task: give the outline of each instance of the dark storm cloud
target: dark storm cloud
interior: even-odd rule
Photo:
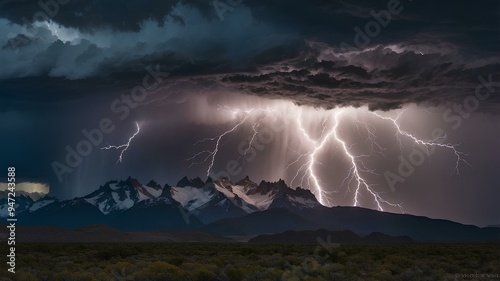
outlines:
[[[163,71],[171,73],[171,79],[200,79],[217,88],[229,88],[261,96],[290,99],[298,103],[331,107],[348,105],[357,106],[367,105],[373,109],[392,109],[407,103],[421,103],[440,104],[472,94],[479,83],[476,77],[492,74],[495,82],[500,71],[500,58],[497,54],[499,43],[498,1],[489,1],[473,4],[462,1],[401,1],[402,13],[391,15],[391,22],[363,48],[353,51],[338,47],[344,42],[354,47],[355,27],[363,28],[372,19],[372,11],[377,12],[387,8],[389,1],[374,2],[365,0],[347,1],[314,0],[310,1],[246,1],[232,11],[225,11],[225,21],[221,22],[209,1],[82,1],[74,0],[60,6],[53,22],[85,32],[101,32],[101,37],[83,39],[73,42],[62,42],[45,27],[38,27],[31,45],[21,45],[19,50],[23,55],[15,55],[4,45],[5,67],[0,73],[9,89],[34,83],[31,77],[40,77],[35,83],[54,83],[56,90],[67,83],[63,78],[75,80],[69,88],[77,89],[60,94],[46,93],[42,91],[23,91],[29,101],[29,92],[33,94],[33,100],[65,98],[79,93],[82,85],[87,93],[90,84],[99,90],[114,85],[118,90],[138,83],[145,66],[160,64]],[[22,18],[31,16],[41,9],[36,1],[0,1],[0,16],[18,24],[23,24]],[[2,96],[4,108],[19,102],[18,97]],[[177,28],[175,34],[162,33],[155,25]],[[100,40],[110,34],[111,45],[105,47]],[[496,96],[488,101],[498,101]]]
[[[497,56],[483,61],[478,58],[466,62],[460,55],[435,53],[422,53],[408,49],[399,53],[380,45],[373,49],[354,53],[346,57],[339,50],[310,47],[307,52],[291,60],[277,62],[273,66],[261,65],[263,70],[257,73],[229,74],[219,80],[228,87],[232,87],[244,92],[274,98],[290,99],[302,104],[331,107],[338,106],[360,106],[367,105],[374,110],[386,110],[398,108],[407,103],[426,103],[438,106],[449,101],[460,101],[469,95],[473,95],[477,86],[482,84],[477,77],[482,74],[486,79],[492,73],[492,87],[499,87],[500,61]],[[496,96],[491,98],[490,102],[500,101]]]
[[[56,13],[53,5],[46,4],[49,9],[55,12],[53,18],[48,11],[48,14],[53,20],[62,25],[68,27],[76,28],[84,32],[92,32],[97,29],[109,27],[117,31],[140,31],[140,25],[144,20],[151,19],[155,21],[160,25],[165,24],[165,19],[168,17],[182,24],[184,23],[182,18],[173,13],[174,7],[179,3],[197,7],[206,14],[206,12],[210,5],[208,1],[151,0],[145,1],[138,0],[116,1],[67,0],[55,2],[59,5]],[[35,14],[44,10],[37,1],[27,0],[2,0],[0,3],[0,17],[6,18],[15,23],[20,24],[26,24],[25,18],[32,22]],[[56,1],[39,1],[45,3],[53,3]]]
[[[59,10],[53,20],[65,26],[77,28],[84,31],[93,31],[98,28],[109,27],[121,31],[138,31],[142,22],[148,19],[153,19],[159,24],[165,24],[165,17],[170,17],[179,22],[184,22],[183,18],[174,11],[175,5],[185,5],[196,8],[206,17],[210,19],[216,19],[216,14],[210,1],[193,0],[103,1],[79,0],[60,1]],[[241,1],[243,5],[250,8],[254,17],[258,20],[272,22],[276,24],[291,25],[305,30],[319,26],[323,30],[330,28],[327,24],[334,24],[335,30],[350,32],[352,25],[361,20],[370,18],[370,11],[386,9],[388,1],[379,1],[359,0],[351,1],[339,0],[283,1],[256,0],[252,1]],[[493,0],[483,1],[477,4],[465,1],[458,1],[447,0],[438,2],[432,1],[420,1],[413,3],[401,1],[411,7],[404,14],[397,17],[400,22],[399,29],[417,25],[421,28],[433,29],[439,24],[442,30],[456,30],[459,26],[463,31],[470,30],[492,31],[492,25],[498,24],[498,2]],[[23,17],[30,19],[33,15],[42,10],[37,1],[25,0],[1,0],[0,5],[0,17],[6,18],[15,23],[24,24]],[[45,4],[51,1],[40,1]]]

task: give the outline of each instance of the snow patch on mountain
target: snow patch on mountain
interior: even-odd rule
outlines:
[[[162,193],[162,189],[156,189],[152,187],[146,186],[148,185],[144,186],[145,185],[141,186],[150,194],[155,198],[159,197]]]
[[[235,197],[235,194],[233,192],[222,185],[221,184],[220,182],[215,182],[214,185],[216,189],[217,190],[225,195],[226,197],[231,199]]]
[[[288,195],[287,197],[290,202],[301,205],[306,206],[310,208],[314,208],[319,206],[320,204],[316,201],[310,200],[312,199],[307,199],[300,197],[296,197]]]
[[[191,211],[201,207],[210,201],[216,194],[216,193],[212,191],[207,188],[199,188],[187,186],[185,187],[171,187],[171,194],[173,199],[180,203],[183,207],[189,211]]]
[[[53,200],[43,200],[35,202],[29,209],[30,212],[33,212],[50,204],[56,201],[52,199]]]
[[[119,209],[126,209],[130,208],[134,205],[134,201],[130,199],[130,192],[126,191],[127,196],[124,200],[120,200],[117,193],[116,192],[112,192],[112,197],[113,199],[116,203],[116,208]]]
[[[240,190],[235,192],[235,187],[229,180],[225,179],[221,179],[221,180],[214,182],[215,189],[222,193],[226,197],[235,205],[247,213],[251,213],[260,210],[252,204],[250,199],[248,198],[245,199],[240,197],[236,192],[240,194],[245,197],[249,197]]]
[[[265,210],[269,208],[275,198],[275,193],[274,195],[271,191],[265,194],[253,193],[255,194],[247,194],[248,190],[248,188],[244,186],[236,185],[232,187],[233,192],[239,197],[247,203],[256,207],[261,210]]]

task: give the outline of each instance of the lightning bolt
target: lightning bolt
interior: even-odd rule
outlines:
[[[400,149],[402,149],[402,144],[401,140],[398,136],[403,136],[408,138],[412,140],[415,144],[419,144],[425,146],[429,155],[429,147],[438,147],[447,149],[452,150],[456,157],[456,162],[454,171],[459,175],[461,175],[459,168],[461,161],[471,167],[471,164],[461,157],[468,155],[460,151],[456,148],[460,145],[458,144],[443,143],[437,142],[441,139],[445,139],[447,135],[428,141],[423,140],[416,137],[412,134],[404,130],[402,130],[398,122],[405,110],[400,112],[396,118],[392,118],[385,116],[383,116],[375,112],[370,113],[384,120],[390,121],[393,125],[397,132],[396,133],[398,140],[400,144]]]
[[[373,200],[373,204],[378,210],[383,211],[387,208],[396,208],[405,213],[402,204],[392,203],[385,199],[380,191],[375,190],[376,184],[370,183],[366,176],[372,175],[381,176],[373,169],[368,168],[364,160],[376,154],[386,157],[384,153],[385,149],[377,143],[376,129],[373,124],[361,121],[352,115],[354,108],[339,108],[323,111],[324,115],[320,128],[322,129],[318,137],[308,132],[304,124],[303,115],[303,108],[294,108],[294,115],[288,124],[296,124],[296,133],[307,145],[306,151],[297,151],[292,147],[287,148],[298,156],[286,166],[285,172],[296,167],[296,171],[291,179],[290,186],[297,180],[302,187],[308,187],[316,196],[321,205],[335,206],[332,194],[336,193],[345,188],[347,193],[353,192],[352,206],[361,206],[361,197],[366,195]],[[278,117],[280,111],[278,107],[262,108],[253,108],[249,110],[233,109],[225,106],[218,109],[228,112],[232,119],[237,120],[230,129],[215,137],[204,139],[195,144],[208,142],[213,143],[213,147],[196,154],[187,161],[193,161],[202,157],[202,161],[193,163],[190,166],[208,163],[207,176],[209,175],[214,166],[224,138],[237,131],[248,122],[253,130],[248,146],[239,159],[245,156],[252,148],[253,144],[259,133],[258,129],[263,119],[261,115]],[[343,154],[349,166],[347,174],[337,189],[333,190],[325,190],[325,185],[318,174],[318,165],[322,165],[319,159],[323,152],[332,145],[336,145]],[[385,121],[389,121],[396,131],[395,136],[402,153],[404,148],[403,138],[409,138],[414,144],[424,145],[427,149],[434,147],[449,149],[456,155],[457,159],[454,170],[459,174],[459,166],[461,162],[471,165],[463,157],[465,153],[459,151],[456,144],[443,143],[439,141],[447,136],[428,141],[423,140],[401,128],[399,121],[405,110],[402,110],[396,118],[387,117],[376,112],[370,112],[374,117]],[[350,121],[354,122],[360,134],[362,127],[366,132],[366,142],[370,149],[368,153],[355,153],[353,148],[354,144],[349,144],[342,136],[341,124],[346,117],[351,117]]]
[[[239,127],[245,123],[250,116],[251,115],[247,115],[242,121],[235,125],[229,130],[214,138],[208,138],[196,143],[195,145],[209,141],[215,141],[215,146],[213,150],[206,150],[196,154],[192,157],[187,160],[190,161],[195,159],[199,156],[205,154],[209,155],[201,162],[191,164],[189,167],[202,164],[210,160],[210,164],[208,166],[207,173],[207,177],[211,176],[210,175],[210,172],[214,166],[215,160],[216,156],[217,158],[217,153],[219,153],[219,148],[221,140],[226,136],[231,133],[236,131]]]
[[[301,119],[301,113],[297,118],[298,128],[305,140],[312,144],[312,150],[304,154],[300,154],[298,158],[287,166],[287,170],[294,164],[298,163],[302,157],[308,157],[307,162],[300,166],[292,180],[292,184],[299,176],[301,171],[305,171],[300,184],[304,187],[304,180],[307,176],[307,184],[313,187],[313,191],[317,196],[320,203],[324,205],[332,205],[331,201],[323,195],[330,193],[323,189],[323,184],[315,172],[315,165],[320,163],[317,159],[318,155],[325,147],[328,142],[334,140],[342,149],[349,161],[351,167],[348,174],[341,184],[341,188],[347,182],[347,189],[354,179],[357,182],[353,206],[359,206],[359,198],[362,187],[373,196],[375,203],[380,211],[384,211],[382,204],[386,204],[390,206],[399,208],[403,212],[403,208],[401,204],[395,204],[383,199],[374,189],[363,177],[361,173],[367,173],[376,174],[373,170],[367,169],[365,165],[360,160],[361,157],[368,157],[371,155],[364,155],[354,156],[351,152],[346,142],[340,138],[339,129],[339,118],[351,110],[339,109],[332,112],[332,118],[334,121],[333,126],[329,129],[323,121],[323,135],[317,140],[312,139],[303,126]],[[382,149],[374,140],[375,137],[373,129],[367,123],[359,122],[364,125],[368,132],[368,140],[371,140],[371,144],[372,153],[376,152],[375,147]]]
[[[305,164],[301,165],[291,182],[292,186],[293,183],[299,175],[301,171],[305,170],[307,171],[302,178],[301,185],[303,186],[306,175],[308,175],[308,185],[311,185],[312,181],[314,188],[313,192],[318,195],[318,200],[322,205],[330,204],[328,198],[326,204],[323,196],[325,192],[322,186],[322,182],[318,177],[315,172],[315,165],[320,163],[317,159],[318,153],[324,148],[328,141],[330,137],[334,134],[334,130],[332,129],[325,134],[325,131],[327,131],[327,127],[324,120],[323,124],[322,136],[318,140],[314,140],[307,132],[302,123],[302,112],[300,112],[296,120],[299,128],[299,131],[306,140],[312,145],[313,149],[308,152],[304,154],[300,154],[298,158],[294,161],[288,165],[286,169],[288,169],[294,164],[299,162],[301,158],[305,157],[309,158],[308,159]]]
[[[258,135],[258,128],[260,125],[260,123],[255,123],[252,127],[253,133],[252,137],[250,139],[248,147],[246,148],[244,152],[238,159],[238,161],[239,161],[244,158],[245,158],[248,153],[249,152],[251,151],[254,144],[255,140]],[[243,162],[243,166],[244,164],[246,162]]]
[[[140,125],[137,123],[136,122],[137,131],[129,138],[127,143],[117,146],[113,145],[105,146],[107,147],[102,147],[101,150],[109,150],[114,149],[119,150],[121,149],[119,157],[117,163],[122,163],[123,158],[123,154],[128,150],[133,139],[139,134],[140,130]]]
[[[227,107],[219,107],[218,110],[222,110],[226,111],[230,113],[233,119],[237,119],[238,117],[243,116],[242,120],[236,124],[230,129],[215,137],[209,138],[199,141],[194,144],[195,146],[202,143],[209,142],[213,142],[214,146],[212,150],[205,150],[195,154],[190,158],[186,161],[193,161],[201,156],[206,155],[204,159],[199,162],[192,163],[189,167],[196,165],[200,165],[209,162],[206,174],[208,178],[213,167],[220,148],[220,144],[223,138],[228,135],[238,130],[249,118],[254,117],[260,114],[265,113],[273,116],[277,114],[277,108],[264,108],[244,110],[240,109],[234,109],[232,110]],[[245,156],[252,148],[253,143],[258,133],[257,128],[260,124],[259,121],[252,126],[254,133],[250,141],[249,147],[245,151]]]
[[[299,152],[289,147],[294,152],[298,155],[296,159],[287,165],[285,172],[296,165],[300,165],[290,183],[292,185],[299,178],[300,186],[309,188],[316,196],[321,204],[331,206],[335,205],[329,195],[339,192],[342,188],[346,187],[346,194],[351,191],[351,187],[354,185],[353,206],[361,206],[361,197],[366,194],[373,198],[373,202],[378,210],[383,211],[385,206],[397,208],[404,213],[403,205],[392,203],[384,199],[380,192],[376,192],[375,185],[370,183],[365,176],[369,174],[381,176],[375,170],[367,168],[362,158],[372,157],[375,153],[384,156],[384,149],[376,141],[375,126],[369,123],[360,121],[351,116],[360,134],[360,126],[366,130],[366,143],[370,143],[370,154],[356,154],[351,150],[354,144],[348,145],[347,141],[342,138],[341,129],[341,121],[347,114],[352,113],[353,108],[337,108],[326,112],[327,117],[322,120],[322,130],[318,137],[313,137],[306,129],[303,123],[302,109],[298,109],[297,115],[293,120],[297,126],[297,133],[307,143],[309,148],[304,152]],[[201,157],[202,161],[191,163],[190,167],[208,163],[207,174],[208,178],[215,164],[218,155],[221,149],[223,139],[237,131],[252,119],[251,127],[254,132],[249,139],[248,145],[239,159],[240,160],[250,152],[259,133],[259,127],[265,118],[281,116],[279,108],[275,107],[244,109],[232,109],[225,106],[218,109],[227,112],[233,120],[237,120],[233,126],[219,135],[199,141],[195,145],[207,142],[213,143],[213,147],[195,154],[187,160],[191,162]],[[349,169],[346,176],[338,188],[332,191],[325,190],[324,185],[317,173],[317,166],[322,164],[319,160],[322,151],[326,149],[329,144],[336,144],[342,151],[349,165]],[[455,172],[460,175],[459,167],[461,162],[471,166],[462,156],[468,155],[457,149],[458,144],[442,143],[444,136],[428,141],[419,138],[413,134],[401,128],[399,121],[406,110],[401,110],[396,118],[388,117],[376,112],[368,112],[375,117],[389,122],[395,130],[395,135],[402,153],[404,148],[402,138],[407,138],[416,144],[425,146],[429,153],[429,148],[436,147],[450,150],[456,155]],[[117,163],[122,163],[124,154],[129,148],[133,140],[140,132],[140,125],[136,122],[137,130],[128,140],[126,144],[118,145],[111,145],[100,148],[104,150],[119,149],[120,153]]]
[[[373,185],[368,184],[366,180],[362,177],[361,172],[368,172],[373,173],[373,171],[360,168],[359,162],[359,158],[366,155],[355,156],[350,152],[348,147],[345,141],[341,139],[338,132],[339,122],[339,118],[343,112],[339,112],[335,114],[335,123],[333,131],[333,135],[336,140],[340,145],[348,159],[350,160],[351,166],[348,176],[344,179],[343,183],[347,181],[351,182],[353,180],[357,181],[356,187],[353,206],[359,206],[359,198],[362,188],[366,188],[366,191],[372,195],[377,206],[378,210],[383,211],[382,202],[393,207],[397,207],[403,212],[404,212],[403,208],[401,204],[397,204],[391,203],[385,200],[373,189]],[[369,137],[373,136],[373,132],[369,130]]]

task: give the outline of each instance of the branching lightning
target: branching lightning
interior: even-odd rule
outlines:
[[[442,143],[439,142],[440,139],[445,139],[445,136],[428,141],[423,140],[416,137],[412,134],[406,131],[402,130],[398,122],[398,121],[404,112],[405,111],[401,111],[396,118],[392,118],[381,115],[375,112],[370,112],[374,115],[382,119],[390,121],[394,126],[397,132],[396,132],[401,148],[402,146],[399,136],[404,136],[410,138],[414,143],[419,144],[425,146],[427,150],[431,147],[438,147],[447,149],[452,150],[456,157],[455,172],[460,175],[459,167],[461,162],[465,163],[469,166],[472,166],[466,160],[461,157],[468,154],[462,152],[457,149],[458,144]]]
[[[296,134],[306,145],[298,150],[289,146],[288,149],[298,156],[286,166],[285,172],[294,168],[296,169],[290,182],[292,186],[296,182],[302,187],[307,187],[314,193],[321,204],[334,207],[334,195],[345,188],[346,194],[353,193],[352,206],[362,206],[361,198],[365,195],[372,199],[375,207],[380,211],[384,211],[386,207],[396,208],[404,212],[402,204],[392,203],[385,199],[376,189],[376,185],[369,180],[369,175],[380,176],[374,169],[370,169],[364,160],[378,154],[386,158],[384,153],[385,149],[377,143],[376,126],[368,122],[359,120],[352,114],[354,108],[339,108],[323,112],[322,117],[314,122],[321,121],[319,137],[310,133],[304,123],[303,116],[303,109],[297,107],[292,115],[282,116],[280,109],[276,106],[262,108],[258,107],[246,110],[240,109],[233,109],[225,106],[218,109],[227,112],[233,123],[229,129],[216,136],[198,141],[195,145],[206,143],[213,147],[197,153],[187,160],[191,163],[189,167],[196,165],[208,164],[206,172],[207,178],[216,164],[217,157],[223,145],[223,140],[236,133],[243,127],[250,126],[253,133],[247,138],[248,144],[242,152],[238,161],[244,158],[254,149],[254,145],[259,135],[259,128],[268,117],[282,117],[288,120],[287,124],[295,128]],[[458,144],[443,143],[444,136],[428,141],[421,139],[402,128],[399,121],[405,111],[403,110],[394,118],[385,116],[375,112],[369,112],[374,118],[389,122],[395,131],[395,136],[402,154],[404,147],[402,138],[406,138],[415,144],[422,145],[429,151],[430,148],[441,148],[451,150],[456,157],[455,170],[460,175],[459,167],[461,162],[470,165],[462,156],[467,155],[457,149]],[[337,189],[325,188],[318,171],[318,165],[322,165],[319,159],[333,146],[339,148],[349,167],[346,175]],[[345,117],[350,117],[348,121],[355,125],[361,135],[361,129],[366,132],[366,139],[365,144],[369,145],[369,152],[363,154],[354,152],[353,147],[356,143],[350,143],[343,136],[341,125],[346,122]],[[133,140],[140,132],[140,125],[136,122],[137,130],[123,145],[111,145],[100,148],[104,150],[119,150],[120,152],[117,163],[122,163],[124,154],[130,147]]]
[[[301,179],[301,186],[304,186],[304,182],[307,175],[307,182],[310,187],[311,185],[311,181],[314,188],[313,192],[318,195],[318,200],[322,205],[331,204],[328,199],[323,196],[325,192],[321,181],[315,172],[315,164],[319,164],[319,161],[317,159],[318,154],[325,146],[331,137],[334,133],[334,129],[330,129],[327,133],[327,127],[324,121],[322,125],[323,126],[322,135],[319,140],[314,140],[307,132],[302,123],[302,114],[300,113],[296,121],[299,127],[299,131],[304,138],[306,140],[312,145],[312,149],[304,154],[300,154],[298,158],[294,161],[288,165],[286,169],[288,169],[294,164],[298,163],[302,157],[307,157],[308,160],[304,164],[300,166],[291,182],[291,185],[298,178],[301,171],[306,171]]]
[[[117,146],[113,145],[105,146],[107,147],[102,147],[101,150],[110,150],[112,149],[121,150],[120,153],[117,163],[122,163],[123,158],[123,154],[128,150],[133,139],[139,134],[140,130],[140,125],[137,123],[136,122],[137,130],[129,139],[127,143]]]
[[[335,114],[334,137],[341,146],[345,154],[351,163],[351,168],[348,175],[343,182],[349,181],[349,183],[354,179],[356,182],[356,189],[354,195],[354,201],[353,206],[360,206],[359,200],[360,192],[363,187],[372,195],[377,206],[378,210],[383,211],[382,202],[393,207],[398,207],[403,213],[404,211],[401,204],[397,204],[391,203],[385,200],[374,190],[372,185],[368,184],[366,180],[362,177],[360,172],[365,172],[374,173],[373,171],[361,168],[358,162],[358,158],[366,155],[354,156],[349,150],[347,146],[346,142],[341,139],[338,132],[339,120],[341,113]],[[374,137],[373,132],[369,130],[369,137]],[[364,163],[360,165],[364,167]],[[373,152],[373,146],[372,149]]]
[[[241,161],[241,159],[245,158],[250,151],[251,151],[254,144],[256,138],[258,134],[258,128],[260,125],[260,123],[255,123],[252,127],[253,133],[252,137],[250,139],[248,146],[245,150],[243,154],[238,158],[238,161]]]
[[[345,189],[347,195],[352,194],[352,206],[362,206],[361,199],[364,195],[373,200],[373,204],[378,210],[384,211],[387,207],[405,212],[402,205],[390,202],[383,197],[381,192],[376,190],[376,184],[370,182],[369,176],[381,176],[375,169],[369,169],[366,160],[377,154],[386,157],[384,153],[385,149],[377,143],[376,126],[369,122],[358,120],[353,113],[355,109],[351,108],[338,108],[327,111],[322,111],[321,115],[315,116],[314,125],[319,125],[319,134],[313,134],[309,132],[309,128],[305,126],[303,113],[305,109],[296,106],[289,115],[283,115],[281,110],[278,106],[246,109],[233,109],[225,106],[218,109],[229,115],[233,125],[227,130],[216,136],[198,141],[195,145],[208,144],[211,148],[198,152],[188,159],[190,166],[208,164],[206,172],[208,178],[216,163],[217,157],[223,145],[223,140],[231,135],[236,134],[245,126],[252,128],[252,134],[247,138],[249,146],[245,146],[238,160],[244,159],[253,149],[259,135],[259,129],[264,121],[271,117],[275,118],[280,117],[289,125],[289,129],[295,130],[295,135],[302,141],[299,149],[288,147],[289,150],[297,155],[286,167],[284,173],[292,169],[296,169],[289,183],[293,186],[296,181],[302,187],[307,187],[314,193],[321,204],[334,207],[334,195]],[[404,137],[415,144],[424,146],[429,153],[429,148],[439,148],[451,150],[456,157],[454,170],[458,175],[460,163],[470,164],[462,157],[467,155],[457,149],[458,144],[443,143],[446,136],[427,141],[419,138],[401,127],[400,120],[405,111],[403,109],[396,118],[388,117],[376,112],[369,112],[370,116],[380,120],[389,122],[395,131],[395,136],[402,154],[404,148],[403,141]],[[347,174],[336,189],[326,188],[319,174],[318,165],[322,165],[320,158],[334,147],[339,148],[348,164]],[[358,129],[360,135],[362,128],[366,133],[365,147],[368,143],[369,153],[357,153],[358,149],[352,149],[357,143],[351,143],[343,137],[342,124],[349,121]],[[133,140],[140,132],[140,125],[136,122],[137,130],[124,144],[102,147],[101,150],[119,150],[120,152],[117,163],[122,163],[124,154],[130,147]],[[342,172],[338,173],[338,178],[342,179]],[[350,120],[343,120],[348,116]]]
[[[218,136],[214,138],[208,138],[196,143],[195,145],[208,141],[215,141],[215,146],[213,150],[206,150],[196,154],[192,157],[187,160],[190,161],[204,154],[207,154],[207,156],[202,162],[196,163],[191,164],[190,167],[194,165],[200,164],[204,163],[210,159],[211,159],[210,162],[209,166],[207,170],[207,178],[210,174],[210,172],[214,165],[215,159],[219,151],[219,148],[221,140],[227,135],[231,133],[236,131],[241,125],[245,123],[250,116],[251,115],[246,115],[241,122],[238,123],[233,127],[229,130]]]
[[[214,148],[211,150],[205,150],[195,154],[190,158],[186,161],[192,161],[203,155],[207,155],[201,162],[197,162],[191,163],[190,167],[208,162],[210,162],[206,173],[208,178],[210,175],[210,173],[214,165],[219,149],[221,140],[226,136],[234,132],[248,120],[249,118],[257,116],[264,113],[268,115],[277,115],[277,108],[265,108],[245,110],[237,109],[232,110],[226,107],[219,107],[219,110],[223,110],[227,111],[232,115],[232,119],[236,119],[241,116],[243,116],[242,120],[235,125],[230,129],[219,135],[215,137],[205,139],[197,142],[195,146],[201,143],[208,142],[215,142]],[[245,151],[244,155],[249,152],[252,148],[253,142],[258,133],[257,129],[260,124],[260,121],[257,121],[252,128],[254,133],[250,141],[249,147]]]
[[[314,193],[321,204],[331,206],[335,205],[332,194],[339,192],[341,188],[346,188],[346,193],[353,193],[353,206],[361,206],[361,196],[366,195],[373,199],[373,203],[379,211],[384,211],[386,207],[395,208],[404,213],[402,204],[393,203],[383,198],[382,194],[375,189],[375,184],[369,182],[367,175],[381,176],[373,169],[368,168],[364,160],[378,154],[386,158],[384,153],[385,149],[376,142],[375,125],[358,120],[348,113],[354,112],[354,108],[339,108],[328,111],[322,118],[321,132],[317,138],[309,133],[304,124],[301,108],[297,108],[296,115],[288,119],[288,124],[295,124],[296,135],[306,143],[308,148],[303,152],[291,147],[287,148],[298,156],[286,166],[285,172],[293,168],[297,168],[290,182],[292,186],[296,181],[302,187],[308,187]],[[226,107],[220,107],[219,110],[224,110],[228,112],[233,120],[237,120],[235,124],[228,130],[217,136],[199,141],[195,145],[208,142],[213,143],[213,148],[199,152],[187,160],[192,163],[191,166],[208,163],[207,176],[211,173],[221,148],[221,141],[230,134],[234,134],[248,122],[254,132],[249,138],[248,146],[240,157],[244,157],[252,148],[254,141],[259,134],[259,127],[263,119],[262,116],[276,116],[280,113],[276,107],[260,108],[254,108],[249,110],[233,109]],[[317,171],[317,166],[322,164],[319,159],[332,144],[339,147],[350,167],[347,174],[338,188],[332,191],[330,187],[327,191]],[[401,111],[396,118],[387,117],[375,112],[370,112],[374,117],[382,120],[389,121],[395,130],[395,137],[399,144],[401,152],[403,152],[403,138],[408,138],[416,144],[424,145],[426,148],[437,147],[451,150],[458,158],[454,169],[458,174],[460,161],[468,164],[464,158],[464,153],[459,151],[456,144],[441,143],[439,139],[425,141],[402,129],[399,123],[399,119],[405,111]],[[367,136],[366,141],[369,145],[370,150],[368,154],[355,154],[352,148],[354,144],[350,144],[342,137],[341,124],[347,116],[358,129],[364,128]],[[200,162],[192,162],[200,158]]]

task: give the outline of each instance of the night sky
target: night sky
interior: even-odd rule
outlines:
[[[202,178],[228,176],[235,182],[248,175],[255,182],[284,180],[293,188],[300,186],[311,189],[325,205],[353,205],[360,177],[377,195],[384,211],[403,212],[482,226],[500,223],[500,15],[499,1],[376,1],[361,0],[349,1],[189,1],[109,1],[51,0],[45,8],[30,0],[0,0],[0,167],[16,166],[18,180],[48,184],[51,195],[65,199],[88,194],[109,180],[121,180],[131,176],[146,184],[151,178],[160,183],[173,185],[184,176]],[[378,209],[375,197],[362,186],[357,206]],[[120,151],[103,147],[125,144],[137,132],[137,125],[141,128],[119,162]],[[67,157],[80,148],[85,156]]]

